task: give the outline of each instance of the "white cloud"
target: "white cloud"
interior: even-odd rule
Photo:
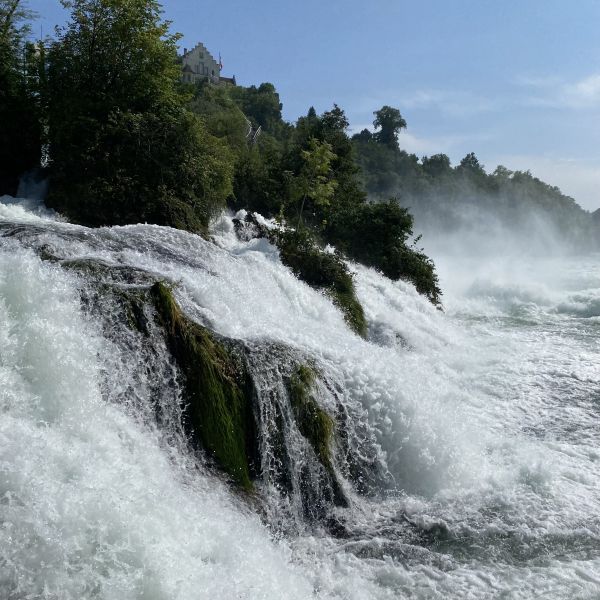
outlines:
[[[387,90],[383,93],[375,95],[365,96],[358,100],[352,108],[354,112],[370,112],[386,104],[399,107],[403,114],[405,110],[427,110],[455,118],[464,118],[483,113],[499,110],[502,106],[502,102],[497,98],[491,98],[464,91],[436,89],[416,89],[411,91],[401,90]]]
[[[402,106],[411,109],[434,109],[443,114],[454,117],[469,117],[477,114],[494,111],[499,109],[501,105],[499,100],[463,91],[432,89],[421,89],[408,94],[400,96],[399,100]]]
[[[569,82],[552,77],[531,78],[525,77],[517,79],[519,84],[535,90],[535,93],[526,99],[526,104],[548,107],[578,109],[600,108],[600,73],[595,73],[573,82]]]
[[[569,105],[575,107],[600,106],[600,74],[594,74],[583,79],[573,84],[564,87],[564,95],[565,99]]]
[[[554,75],[550,76],[536,76],[518,75],[514,81],[517,85],[526,87],[539,88],[555,87],[562,84],[563,80]]]

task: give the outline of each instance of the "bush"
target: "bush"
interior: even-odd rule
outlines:
[[[352,278],[339,254],[333,254],[326,252],[318,247],[307,229],[303,228],[298,230],[288,230],[276,233],[276,243],[280,251],[280,256],[283,263],[292,269],[296,276],[311,286],[326,291],[343,313],[348,325],[358,334],[365,338],[367,331],[367,325],[363,310],[356,296]]]
[[[182,109],[170,109],[154,113],[113,112],[105,124],[95,123],[94,137],[88,141],[83,153],[64,156],[60,162],[54,165],[52,184],[48,204],[66,215],[72,221],[92,226],[148,222],[199,232],[205,231],[211,217],[225,205],[226,198],[232,191],[233,160],[226,144],[208,134],[198,117]]]
[[[401,208],[394,200],[380,203],[367,203],[356,206],[351,210],[339,213],[328,223],[327,230],[328,237],[341,250],[357,261],[378,269],[386,276],[394,280],[401,279],[406,280],[414,284],[418,292],[425,295],[434,305],[440,305],[441,291],[433,263],[428,257],[416,248],[407,246],[407,242],[412,233],[412,217],[405,208]]]

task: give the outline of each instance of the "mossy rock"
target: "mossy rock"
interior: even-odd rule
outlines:
[[[112,286],[115,294],[122,304],[127,325],[130,330],[136,331],[146,337],[150,336],[148,319],[144,310],[144,306],[147,300],[147,291],[131,290],[124,290],[116,286]]]
[[[331,471],[331,445],[334,428],[334,423],[330,415],[321,408],[312,396],[311,391],[315,381],[315,373],[311,368],[305,365],[300,365],[290,377],[289,386],[290,399],[297,425],[301,433],[310,443],[320,461],[327,469]]]
[[[245,373],[240,373],[240,367],[228,349],[203,327],[195,323],[185,316],[177,304],[169,287],[161,282],[152,285],[151,292],[160,320],[166,331],[167,343],[185,377],[185,388],[188,405],[189,427],[205,449],[212,453],[217,461],[232,478],[245,489],[252,489],[248,453],[248,448],[252,443],[254,436],[249,386]]]
[[[342,312],[348,325],[361,337],[366,338],[368,330],[367,324],[363,308],[356,297],[353,285],[351,290],[341,289],[334,287],[328,291],[334,302]]]
[[[332,499],[337,506],[347,506],[348,502],[340,484],[333,465],[332,449],[335,427],[334,419],[324,410],[320,407],[313,395],[313,390],[316,378],[315,370],[306,365],[299,365],[290,377],[288,387],[290,402],[299,431],[306,439],[313,449],[319,461],[325,470],[333,493]]]

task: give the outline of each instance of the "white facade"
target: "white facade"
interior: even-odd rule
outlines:
[[[192,50],[185,50],[182,59],[182,77],[184,82],[189,83],[196,83],[204,80],[208,80],[215,84],[219,84],[221,77],[221,69],[219,64],[202,43],[198,43]]]

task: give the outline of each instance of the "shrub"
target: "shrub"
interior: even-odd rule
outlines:
[[[292,269],[296,276],[311,286],[326,291],[343,313],[347,323],[358,334],[365,338],[367,331],[367,326],[363,309],[356,297],[354,285],[352,278],[339,254],[331,254],[319,248],[314,239],[306,228],[295,230],[286,230],[276,234],[276,243],[280,251],[280,256],[283,263]]]

